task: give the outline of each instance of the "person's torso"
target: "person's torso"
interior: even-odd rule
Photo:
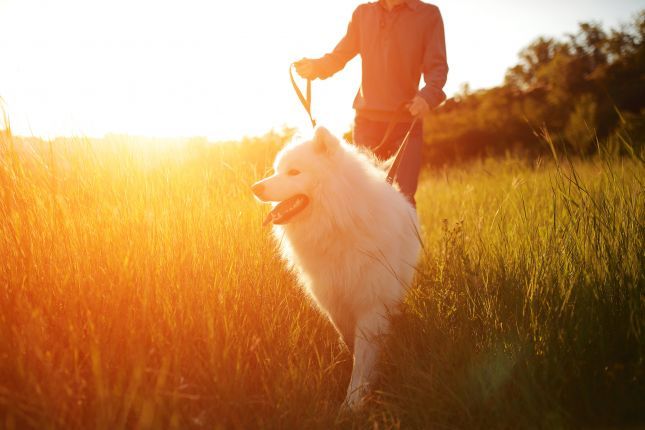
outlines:
[[[361,89],[355,102],[355,108],[360,109],[391,111],[398,108],[398,105],[410,100],[418,90],[424,60],[425,42],[433,20],[433,14],[437,13],[435,6],[416,1],[413,7],[404,2],[389,11],[378,2],[362,4],[358,15],[359,51],[362,61],[362,80]]]

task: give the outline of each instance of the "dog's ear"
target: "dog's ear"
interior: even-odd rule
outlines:
[[[324,127],[321,126],[316,128],[314,134],[313,141],[314,148],[317,153],[329,155],[336,151],[340,144],[339,140],[333,135],[332,135],[330,131]]]

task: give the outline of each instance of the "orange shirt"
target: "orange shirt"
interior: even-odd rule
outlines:
[[[439,10],[436,6],[417,0],[407,0],[388,11],[382,1],[362,4],[354,11],[346,34],[332,52],[314,61],[314,70],[318,78],[325,79],[342,69],[349,60],[360,53],[362,61],[362,82],[353,104],[358,115],[369,119],[387,121],[393,118],[403,121],[411,118],[409,112],[402,107],[417,94],[424,98],[432,108],[438,106],[446,97],[443,91],[448,72],[443,21]],[[419,90],[421,74],[424,78],[425,86]]]

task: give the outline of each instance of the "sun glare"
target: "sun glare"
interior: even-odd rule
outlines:
[[[307,119],[291,89],[287,72],[290,62],[305,56],[318,56],[330,51],[344,33],[348,20],[359,1],[312,2],[291,0],[278,2],[255,1],[237,2],[118,0],[108,2],[65,0],[54,2],[43,0],[2,0],[0,4],[0,49],[3,54],[3,65],[0,69],[0,96],[5,100],[15,133],[48,137],[60,135],[100,136],[109,132],[154,136],[206,136],[213,139],[230,139],[260,134],[283,125],[307,127]],[[474,88],[501,84],[505,69],[514,63],[518,51],[534,37],[545,32],[574,30],[575,24],[556,20],[562,29],[545,28],[546,17],[535,16],[527,5],[505,0],[497,0],[495,8],[470,0],[456,4],[442,0],[435,3],[441,8],[445,20],[450,72],[446,92],[450,97],[466,81]],[[352,120],[352,100],[360,82],[360,60],[356,59],[334,78],[314,83],[314,113],[320,122],[341,133],[347,130]],[[537,17],[541,20],[539,29],[526,24]]]

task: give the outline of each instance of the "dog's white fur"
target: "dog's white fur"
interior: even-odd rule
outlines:
[[[379,345],[377,337],[389,331],[389,315],[396,312],[413,277],[420,248],[416,211],[402,194],[385,181],[385,173],[365,154],[352,145],[341,142],[326,129],[318,127],[311,141],[289,144],[277,156],[274,167],[275,174],[259,182],[263,186],[255,188],[257,196],[264,201],[280,202],[297,194],[305,194],[309,199],[309,205],[287,224],[273,228],[284,258],[293,265],[303,286],[322,312],[327,315],[354,356],[354,365],[345,403],[351,408],[359,406],[373,380]]]

